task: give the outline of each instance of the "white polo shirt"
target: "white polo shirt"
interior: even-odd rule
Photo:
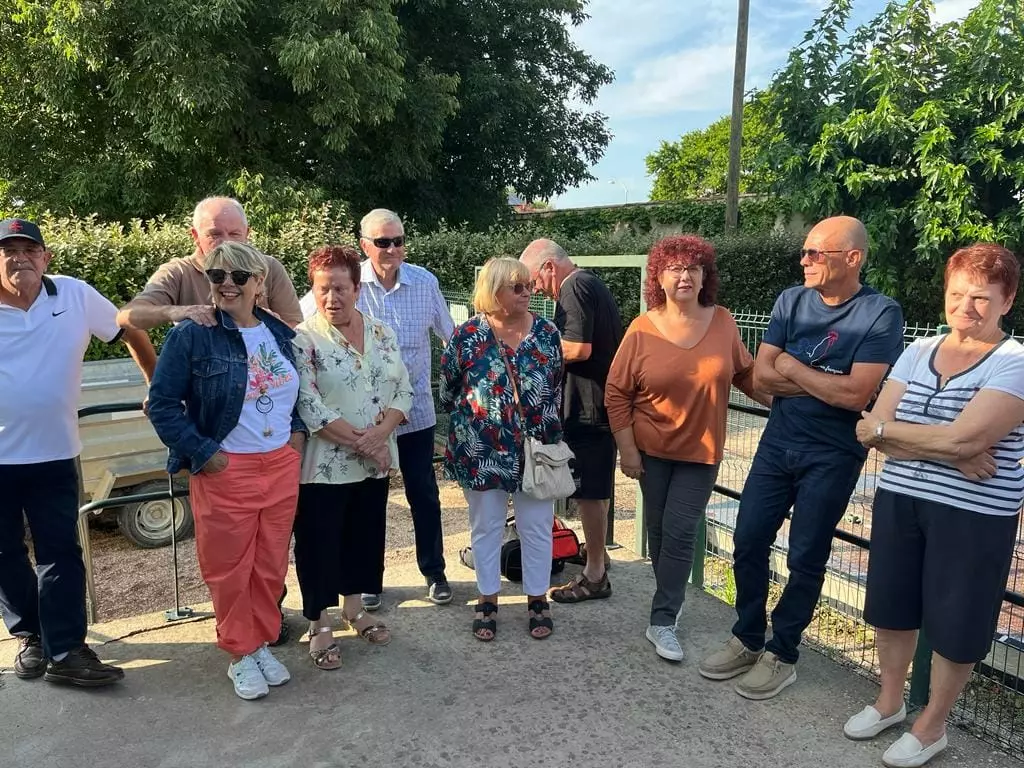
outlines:
[[[93,335],[106,342],[116,341],[122,333],[116,322],[117,308],[87,283],[67,276],[44,276],[42,291],[27,311],[0,302],[0,465],[18,465],[75,458],[81,451],[77,413],[80,397],[84,353]]]

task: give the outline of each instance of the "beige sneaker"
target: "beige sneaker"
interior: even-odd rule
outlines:
[[[751,669],[762,655],[763,651],[749,651],[738,638],[732,636],[722,648],[703,660],[698,668],[699,674],[706,678],[714,680],[726,680],[746,672]]]
[[[750,671],[738,681],[735,687],[736,692],[746,698],[754,700],[763,700],[771,698],[796,681],[795,664],[783,663],[773,652],[765,652]]]

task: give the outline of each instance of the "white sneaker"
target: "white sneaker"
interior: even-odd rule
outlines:
[[[905,703],[896,713],[891,716],[883,718],[878,710],[873,706],[867,706],[860,712],[850,717],[844,726],[844,735],[851,740],[864,740],[873,738],[888,728],[902,722],[906,719],[906,708]]]
[[[892,768],[918,768],[924,765],[948,746],[948,741],[945,733],[938,741],[925,748],[916,737],[909,733],[904,733],[896,742],[887,749],[882,758],[883,764]]]
[[[679,662],[684,659],[684,653],[679,643],[674,625],[664,626],[650,625],[646,631],[646,638],[655,646],[656,652],[659,656],[667,660]]]
[[[253,700],[267,696],[269,692],[267,682],[252,655],[243,656],[238,662],[229,664],[228,675],[233,682],[236,695],[245,700]]]
[[[265,644],[252,654],[252,657],[255,661],[266,682],[270,686],[278,686],[287,683],[290,679],[290,674],[285,666],[273,656],[267,645]]]

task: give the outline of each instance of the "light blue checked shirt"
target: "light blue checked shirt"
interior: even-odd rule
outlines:
[[[409,263],[402,263],[396,284],[390,291],[386,291],[377,278],[370,261],[362,261],[360,293],[356,307],[365,314],[384,323],[394,330],[397,336],[402,359],[408,371],[413,392],[413,403],[407,422],[396,429],[398,435],[434,427],[436,422],[431,385],[431,330],[444,346],[454,333],[454,323],[447,303],[441,293],[437,279],[428,269]],[[304,319],[316,314],[315,299],[310,291],[301,300]]]

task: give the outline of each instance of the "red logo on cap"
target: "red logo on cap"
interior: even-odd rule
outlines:
[[[8,228],[10,232],[20,232],[23,228],[20,222],[15,220],[10,223]]]

